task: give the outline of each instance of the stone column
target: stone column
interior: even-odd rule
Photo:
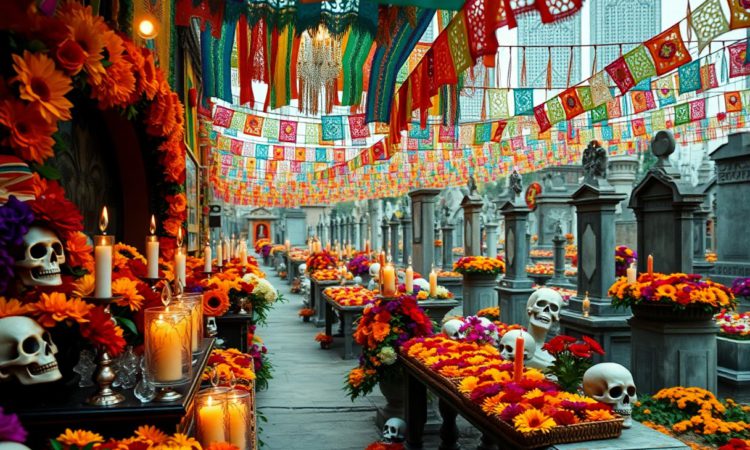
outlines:
[[[693,272],[707,276],[708,276],[713,268],[713,264],[708,262],[705,259],[706,247],[706,224],[710,210],[702,208],[700,208],[695,211],[693,218],[694,227],[693,234],[694,238],[693,251]]]
[[[567,241],[563,235],[561,229],[558,229],[559,233],[556,233],[552,240],[553,246],[553,254],[554,272],[553,277],[545,284],[549,286],[560,287],[571,289],[577,287],[570,282],[565,275],[566,264],[565,255],[565,245]]]
[[[411,258],[412,236],[412,220],[410,215],[408,211],[406,211],[401,219],[402,235],[402,264],[404,268],[408,267]]]
[[[390,249],[389,248],[389,222],[387,217],[383,216],[380,227],[381,227],[382,242],[382,246],[381,248],[383,252],[388,253]]]
[[[411,204],[412,229],[413,233],[412,238],[412,264],[415,271],[423,275],[428,274],[434,262],[435,256],[435,250],[434,245],[435,235],[433,227],[433,222],[435,215],[435,197],[440,193],[440,189],[420,189],[409,192]]]
[[[453,254],[452,250],[453,246],[453,237],[454,227],[450,222],[445,222],[442,227],[443,242],[442,255],[442,266],[443,270],[448,271],[453,271]]]
[[[442,247],[436,247],[435,245],[433,249],[434,253],[434,264],[437,268],[442,266]],[[440,224],[436,221],[434,225],[434,238],[433,242],[436,240],[440,239],[442,240],[440,228]]]
[[[487,256],[494,259],[497,255],[497,243],[498,239],[497,232],[499,224],[496,222],[489,222],[485,224],[486,236]]]
[[[334,241],[336,238],[336,220],[335,216],[331,215],[330,217],[329,215],[329,234],[328,238],[327,243],[330,243],[332,247]]]
[[[533,292],[531,279],[527,276],[526,269],[529,252],[529,243],[527,237],[527,221],[530,210],[520,198],[506,202],[501,208],[501,212],[504,218],[505,226],[505,241],[506,271],[505,275],[501,280],[497,289],[499,296],[499,304],[501,312],[501,321],[507,324],[526,324],[528,320],[526,309],[528,298]]]
[[[379,200],[368,200],[369,222],[369,237],[372,251],[376,253],[378,249],[383,248],[381,245],[381,241],[379,233],[380,209]]]
[[[349,238],[348,240],[352,247],[356,247],[357,239],[356,234],[357,228],[357,224],[356,220],[353,215],[348,218],[349,224]]]
[[[337,220],[337,231],[339,244],[343,245],[343,242],[345,239],[346,226],[344,217],[339,217]]]
[[[395,214],[391,218],[389,223],[390,229],[390,236],[389,240],[390,248],[390,253],[392,261],[395,266],[399,260],[399,243],[398,228],[400,221]]]
[[[630,208],[627,207],[630,196],[640,163],[638,157],[633,155],[618,155],[609,157],[608,164],[607,179],[617,193],[626,195],[628,197],[617,205],[615,218],[616,240],[615,238],[616,245],[625,245],[631,248],[635,248],[637,244],[637,226],[635,216]]]
[[[363,214],[359,220],[359,226],[358,247],[360,251],[364,251],[365,247],[365,242],[367,238],[366,235],[366,230],[367,222],[366,218]]]
[[[464,256],[478,256],[482,255],[481,248],[480,215],[483,203],[480,197],[465,196],[460,206],[464,209]]]

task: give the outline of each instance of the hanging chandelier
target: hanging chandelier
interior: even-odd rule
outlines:
[[[297,71],[299,91],[299,110],[305,114],[316,115],[323,111],[331,113],[337,94],[336,81],[341,70],[341,41],[330,34],[325,26],[321,25],[315,31],[309,30],[304,33],[300,45]]]

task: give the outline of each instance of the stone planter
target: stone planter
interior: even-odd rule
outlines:
[[[378,428],[382,428],[383,424],[389,419],[393,417],[404,418],[404,402],[405,376],[399,367],[398,375],[391,378],[383,379],[378,382],[379,389],[387,401],[384,407],[378,407],[376,421]]]
[[[309,323],[311,318],[310,316],[302,316],[303,322],[305,323]]]
[[[498,306],[498,299],[496,291],[498,275],[476,274],[464,274],[463,281],[463,316],[468,316],[475,315],[479,310],[490,307]]]
[[[261,258],[263,258],[263,264],[266,266],[271,266],[271,260],[270,255],[265,255]]]
[[[750,385],[750,340],[740,340],[718,335],[717,340],[718,366],[718,375],[722,380],[732,384],[745,386]]]
[[[327,342],[319,342],[321,349],[327,350],[331,348],[332,344],[333,343]]]
[[[673,305],[660,303],[646,304],[641,303],[632,305],[631,309],[635,317],[646,320],[657,321],[680,322],[695,322],[708,321],[713,317],[713,313],[705,310],[702,306],[696,305],[689,305],[683,309],[675,309]]]

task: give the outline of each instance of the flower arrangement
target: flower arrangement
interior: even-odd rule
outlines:
[[[633,410],[633,418],[651,427],[689,443],[694,448],[742,448],[750,438],[750,407],[739,404],[730,398],[720,401],[709,391],[695,387],[683,387],[679,386],[660,390],[652,396],[640,397]],[[731,439],[735,439],[734,443],[730,444]]]
[[[731,290],[721,284],[708,280],[702,280],[700,275],[675,273],[670,275],[657,273],[651,275],[645,273],[640,275],[635,283],[628,283],[627,277],[621,277],[610,287],[608,295],[612,298],[612,304],[617,307],[628,307],[641,304],[661,304],[672,305],[676,311],[691,305],[695,305],[715,314],[723,308],[733,309],[737,302]]]
[[[326,269],[332,269],[338,267],[338,261],[337,257],[327,250],[325,250],[308,256],[305,263],[307,272],[312,273],[317,270]]]
[[[239,450],[236,446],[226,443],[214,443],[206,447],[202,446],[197,440],[184,434],[178,433],[170,436],[153,426],[144,425],[137,428],[134,434],[130,437],[118,440],[112,438],[105,440],[103,436],[97,433],[81,429],[68,429],[50,442],[51,448],[68,450],[111,449],[137,450],[144,449],[175,450]]]
[[[534,258],[553,258],[553,251],[551,250],[537,249],[534,249],[530,250],[529,255]]]
[[[303,318],[304,319],[308,319],[307,322],[310,317],[314,316],[315,312],[315,310],[311,308],[303,308],[298,311],[298,316]]]
[[[750,312],[734,313],[724,310],[723,310],[715,316],[716,323],[720,328],[719,335],[734,339],[743,340],[750,339]]]
[[[463,276],[461,273],[453,271],[447,271],[439,270],[437,274],[438,278],[462,278]]]
[[[584,335],[581,340],[570,336],[562,335],[557,335],[548,342],[544,344],[543,349],[555,358],[553,365],[549,369],[549,373],[557,376],[557,382],[563,390],[573,393],[577,392],[584,374],[593,364],[592,357],[594,353],[604,356],[604,351],[600,345],[594,340]]]
[[[341,280],[342,274],[340,270],[336,269],[319,269],[312,272],[311,277],[317,281],[336,281]],[[347,271],[344,273],[344,277],[347,281],[353,279],[353,276],[351,272]]]
[[[432,336],[433,325],[430,319],[418,305],[413,296],[402,296],[397,298],[376,298],[374,302],[366,305],[354,335],[355,341],[362,346],[362,353],[357,367],[351,370],[347,377],[345,388],[352,399],[369,394],[380,380],[394,378],[400,374],[400,368],[394,365],[397,359],[397,351],[401,345],[409,339],[415,337]]]
[[[440,300],[445,300],[450,299],[454,297],[453,293],[443,286],[438,285],[436,288],[434,297],[432,298]]]
[[[481,256],[470,256],[466,257],[463,257],[454,263],[453,270],[463,275],[473,274],[494,275],[498,275],[505,271],[505,263],[500,259]]]
[[[573,244],[567,244],[565,248],[565,257],[566,259],[570,259],[577,258],[577,246]]]
[[[368,445],[364,450],[403,450],[405,446],[401,443],[384,443],[377,441],[379,442],[374,442]]]
[[[251,355],[243,353],[236,349],[232,348],[226,350],[214,348],[209,356],[206,368],[202,375],[202,379],[205,383],[211,380],[212,370],[215,371],[221,386],[228,386],[233,383],[235,388],[246,390],[252,390],[253,382],[256,378],[254,367],[254,361]]]
[[[347,269],[354,275],[361,275],[369,273],[369,270],[371,263],[367,255],[363,253],[360,253],[350,260],[347,265]]]
[[[289,254],[290,259],[294,261],[300,262],[301,261],[306,261],[306,260],[309,256],[310,255],[308,250],[294,249],[292,249]]]
[[[327,334],[323,332],[318,332],[315,337],[315,341],[319,343],[321,348],[324,349],[330,349],[331,346],[333,342],[333,336],[327,335]]]
[[[281,253],[287,250],[285,245],[274,245],[271,249],[271,250],[270,254],[274,256],[278,253]]]
[[[273,378],[273,367],[267,355],[268,351],[262,339],[255,333],[256,329],[256,325],[249,325],[247,337],[247,355],[252,358],[253,367],[256,378],[256,389],[258,391],[267,389],[269,380]]]
[[[480,344],[487,344],[496,345],[498,341],[498,331],[497,326],[490,322],[482,321],[478,316],[470,316],[463,319],[463,324],[460,328],[460,332],[464,335],[463,341]]]
[[[507,423],[520,433],[545,433],[558,426],[564,426],[585,422],[605,421],[615,419],[610,406],[580,395],[563,391],[553,382],[546,379],[540,371],[525,367],[519,381],[513,379],[513,364],[503,360],[493,345],[455,341],[441,334],[433,337],[412,339],[403,345],[402,352],[418,361],[429,369],[449,379],[461,394],[480,407],[487,414]]]
[[[713,263],[717,262],[718,258],[716,252],[712,251],[707,251],[705,254],[705,258],[706,262]]]
[[[452,254],[455,255],[460,255],[458,256],[464,255],[464,248],[462,247],[455,247],[453,248],[452,249]]]
[[[272,242],[268,239],[258,239],[254,244],[254,249],[256,253],[261,256],[268,256],[270,253],[270,251],[273,246]]]
[[[622,245],[616,247],[615,252],[615,264],[616,276],[619,277],[626,276],[627,270],[631,265],[637,261],[637,253],[633,250],[626,246]]]
[[[740,277],[742,278],[737,278],[733,281],[731,290],[733,294],[737,297],[750,298],[750,278],[744,278]]]
[[[564,236],[568,244],[570,245],[574,244],[574,239],[575,241],[574,235],[571,233],[566,233]]]
[[[363,306],[374,301],[375,299],[375,293],[372,291],[360,285],[354,285],[352,286],[338,286],[326,288],[323,292],[341,306]]]
[[[439,248],[443,246],[443,241],[440,239],[435,239],[434,242],[434,247],[435,247]]]
[[[500,321],[500,307],[489,307],[480,310],[475,314],[479,317],[484,317],[493,322]]]

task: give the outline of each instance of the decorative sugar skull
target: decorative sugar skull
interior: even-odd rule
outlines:
[[[382,433],[382,438],[385,443],[400,443],[405,441],[406,426],[406,422],[399,418],[394,417],[386,420]]]
[[[307,267],[305,263],[298,265],[298,271],[300,276],[303,277],[305,276],[306,269]]]
[[[370,276],[374,279],[378,278],[380,270],[380,264],[378,263],[374,263],[370,265],[369,272]]]
[[[464,322],[458,319],[450,319],[443,324],[441,331],[449,337],[455,340],[459,340],[464,338],[464,333],[460,330],[464,323]]]
[[[20,443],[14,442],[0,442],[0,450],[31,450],[26,446]]]
[[[62,378],[55,356],[58,351],[49,334],[37,322],[30,318],[22,316],[11,316],[0,319],[0,381],[7,379],[12,375],[16,377],[21,384],[28,385],[52,382]]]
[[[516,339],[520,336],[524,342],[524,361],[527,361],[533,357],[536,351],[536,342],[532,335],[525,331],[521,330],[511,330],[504,334],[500,342],[500,351],[502,358],[509,361],[515,361]]]
[[[353,281],[354,284],[361,285],[363,284],[363,280],[362,280],[361,276],[355,276],[352,281]]]
[[[555,290],[548,288],[538,288],[529,298],[527,304],[527,313],[529,316],[529,325],[532,327],[537,327],[545,330],[549,330],[552,324],[559,321],[559,315],[563,302],[562,296]]]
[[[632,375],[629,370],[617,363],[606,362],[594,365],[585,372],[583,378],[583,388],[585,393],[596,400],[613,406],[613,411],[620,415],[624,418],[623,426],[629,428],[632,424],[631,412],[633,403],[637,400],[637,392]]]
[[[46,228],[38,226],[32,226],[24,237],[24,259],[16,261],[15,265],[18,269],[19,275],[23,284],[27,286],[58,286],[62,284],[60,265],[66,262],[63,245],[59,239],[53,232]]]

